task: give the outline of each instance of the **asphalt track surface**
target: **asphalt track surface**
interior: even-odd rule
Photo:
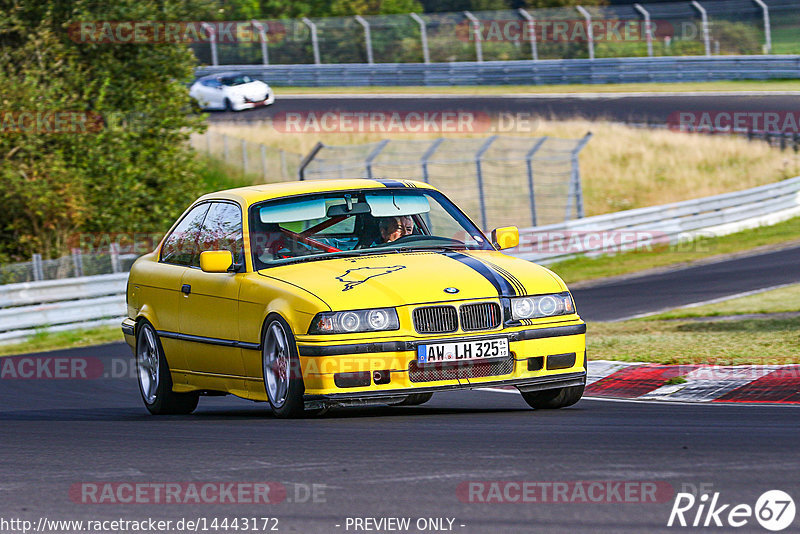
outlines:
[[[141,402],[128,347],[120,343],[31,356],[75,356],[102,361],[103,376],[85,380],[0,380],[0,519],[146,519],[277,517],[282,532],[346,532],[347,517],[453,518],[455,533],[526,532],[631,532],[676,531],[666,527],[675,492],[703,487],[706,493],[719,492],[721,502],[754,504],[763,491],[779,489],[800,497],[800,430],[797,407],[626,402],[585,399],[573,407],[557,411],[532,411],[515,392],[469,391],[438,393],[430,403],[419,407],[340,409],[314,420],[274,420],[266,405],[229,397],[201,399],[197,412],[190,416],[154,417],[147,414]],[[798,249],[700,267],[702,279],[693,268],[576,292],[577,303],[590,317],[610,301],[626,304],[628,311],[672,305],[675,293],[703,299],[728,291],[740,292],[752,286],[752,278],[768,285],[778,281],[765,273],[797,272]],[[287,489],[287,500],[276,504],[87,504],[69,494],[74,484],[115,482],[156,483],[187,482],[277,482]],[[654,503],[469,503],[459,499],[458,485],[472,481],[519,481],[551,483],[573,481],[642,481],[668,484],[668,499]],[[753,519],[738,532],[762,531]],[[317,503],[306,494],[317,483]],[[672,291],[649,289],[666,284]]]
[[[587,321],[611,321],[726,297],[752,291],[800,282],[800,246],[761,254],[730,259],[651,275],[628,278],[572,291],[579,314]]]
[[[209,112],[209,121],[262,121],[279,113],[340,111],[361,112],[377,111],[384,112],[430,112],[453,111],[483,112],[492,115],[503,113],[525,113],[550,118],[568,118],[579,117],[627,122],[644,122],[667,123],[672,115],[679,112],[699,113],[717,111],[758,112],[800,112],[800,98],[794,94],[759,95],[715,94],[674,94],[661,95],[654,93],[638,95],[622,94],[616,95],[570,96],[537,95],[521,96],[480,96],[458,95],[413,96],[393,95],[380,97],[380,88],[375,87],[376,96],[366,95],[291,96],[282,98],[278,87],[275,102],[272,106],[239,112]]]

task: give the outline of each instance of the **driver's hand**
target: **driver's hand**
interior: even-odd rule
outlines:
[[[392,242],[404,236],[404,230],[402,227],[398,227],[396,230],[389,234],[388,235],[386,241],[388,242]]]

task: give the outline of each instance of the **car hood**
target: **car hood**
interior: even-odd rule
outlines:
[[[468,299],[492,298],[508,296],[562,292],[566,288],[560,279],[544,267],[493,251],[445,252],[421,251],[415,252],[380,254],[305,262],[269,268],[259,271],[261,275],[278,279],[310,291],[335,310],[372,308]]]

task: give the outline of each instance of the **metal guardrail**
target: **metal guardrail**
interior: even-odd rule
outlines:
[[[94,327],[109,324],[119,324],[126,312],[125,295],[128,273],[117,273],[64,279],[0,285],[0,343],[20,341],[44,330],[52,332]]]
[[[675,244],[706,235],[718,236],[761,224],[771,224],[800,215],[800,176],[782,181],[746,190],[664,205],[641,208],[596,216],[550,225],[520,229],[520,246],[508,253],[527,260],[546,264],[582,255],[597,255],[617,252],[621,250],[633,250],[660,244]]]
[[[699,231],[717,235],[734,232],[751,225],[772,224],[800,214],[800,176],[780,182],[736,192],[671,204],[631,210],[570,221],[565,223],[521,229],[521,246],[509,252],[513,255],[540,263],[547,263],[583,254],[606,254],[601,237],[598,247],[587,247],[580,252],[565,250],[575,235],[582,239],[593,233],[627,233],[635,238],[627,242],[632,246],[661,242],[674,242]],[[56,331],[92,327],[107,324],[119,324],[125,313],[125,296],[127,273],[120,273],[68,279],[0,285],[0,343],[20,341],[40,331]],[[554,248],[556,252],[542,252],[533,248]]]
[[[800,55],[775,55],[771,56],[725,56],[699,57],[691,56],[549,60],[486,61],[481,62],[389,64],[253,65],[238,65],[232,67],[275,86],[393,86],[514,85],[663,82],[733,80],[800,79]],[[207,67],[196,68],[197,76],[233,70],[231,66]]]

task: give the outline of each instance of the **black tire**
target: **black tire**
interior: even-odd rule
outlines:
[[[149,322],[143,321],[138,325],[136,339],[136,363],[139,388],[142,399],[148,411],[154,415],[184,415],[192,413],[197,407],[199,399],[199,393],[177,393],[173,391],[170,369],[159,338],[155,330]]]
[[[233,107],[231,101],[227,98],[225,98],[224,101],[224,110],[227,112],[233,111]]]
[[[266,322],[262,339],[262,374],[266,394],[275,417],[284,418],[299,418],[306,415],[304,407],[304,394],[305,390],[296,342],[290,326],[282,317],[276,315],[268,318]]]
[[[521,392],[522,396],[529,406],[535,409],[557,409],[567,407],[576,404],[581,398],[584,392],[585,385],[579,385],[549,390],[545,390],[528,392]]]
[[[433,393],[417,393],[409,395],[401,402],[393,403],[392,406],[415,406],[423,404],[427,402],[433,397]]]

